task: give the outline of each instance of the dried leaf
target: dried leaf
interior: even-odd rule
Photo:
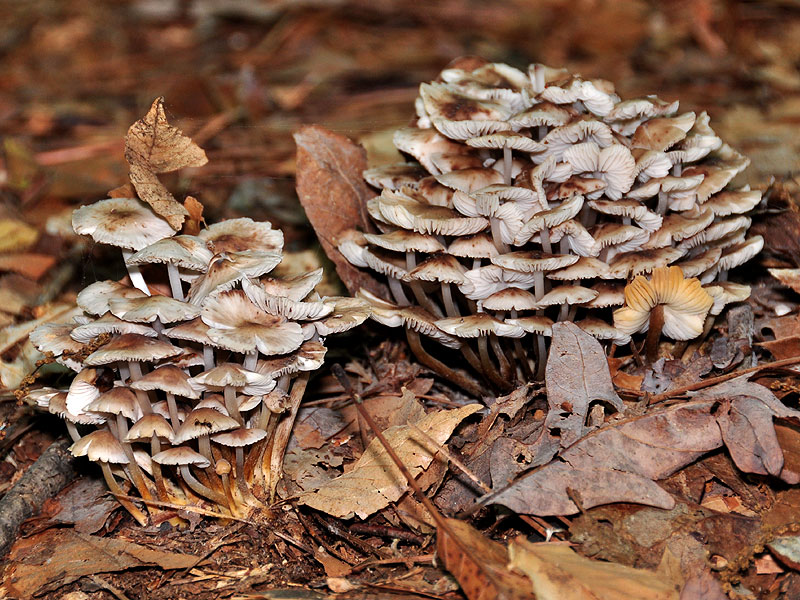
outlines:
[[[189,235],[196,235],[200,232],[201,226],[205,224],[205,220],[203,217],[204,206],[197,199],[192,196],[187,196],[184,201],[184,207],[187,211],[188,215],[188,219],[184,222],[183,233]]]
[[[188,167],[198,167],[207,163],[206,153],[190,139],[168,123],[164,109],[164,98],[157,98],[146,115],[129,128],[125,141],[125,158],[130,167],[130,179],[140,199],[148,203],[157,214],[167,220],[171,227],[178,231],[189,212],[179,203],[159,180],[157,174],[165,173]]]
[[[378,440],[374,438],[364,453],[349,472],[329,482],[314,492],[302,495],[300,502],[339,518],[351,518],[354,514],[363,519],[399,499],[408,487],[408,483]],[[438,411],[427,415],[415,423],[415,427],[408,425],[391,427],[384,432],[385,437],[408,469],[415,477],[430,465],[440,445],[444,444],[455,428],[461,421],[481,408],[479,404],[472,404],[458,409]]]
[[[4,574],[3,586],[8,596],[16,598],[29,598],[40,592],[56,589],[87,575],[109,572],[114,572],[154,565],[164,569],[183,569],[195,566],[199,557],[155,550],[120,539],[99,537],[79,533],[69,529],[50,529],[38,535],[18,541],[12,549],[9,559],[9,565]]]
[[[552,344],[549,352],[545,378],[547,391],[549,410],[545,423],[548,429],[560,429],[562,447],[569,447],[585,435],[589,430],[585,424],[590,407],[593,402],[599,401],[608,403],[618,411],[623,411],[624,405],[614,390],[605,353],[600,343],[573,323],[567,322],[554,323]]]
[[[0,220],[0,252],[4,253],[24,250],[34,244],[39,237],[39,233],[36,229],[17,219],[5,218]]]
[[[367,167],[365,150],[345,137],[316,125],[302,127],[294,136],[297,146],[297,194],[326,254],[336,266],[337,273],[349,291],[353,294],[362,287],[383,297],[390,297],[386,286],[364,271],[352,266],[337,250],[338,237],[345,231],[351,229],[370,230],[370,221],[366,209],[366,203],[371,194],[361,174]]]
[[[440,527],[437,534],[437,552],[446,568],[458,581],[463,592],[469,600],[500,599],[510,600],[515,599],[536,598],[530,591],[530,582],[524,577],[507,569],[508,553],[502,545],[486,537],[467,523],[454,519],[447,519],[447,530]]]
[[[767,269],[771,275],[780,281],[780,283],[796,292],[800,293],[800,269],[776,268]]]
[[[48,254],[32,253],[19,253],[15,254],[6,254],[0,255],[0,271],[15,272],[28,278],[35,281],[39,280],[56,262],[56,257]]]
[[[531,543],[520,537],[511,542],[508,551],[512,567],[526,574],[532,583],[532,589],[537,600],[583,600],[588,598],[599,600],[679,600],[679,585],[656,572],[642,569],[637,569],[623,565],[592,560],[581,556],[565,544],[551,543]]]

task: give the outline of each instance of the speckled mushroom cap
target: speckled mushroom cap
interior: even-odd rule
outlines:
[[[621,303],[616,297],[631,278],[675,264],[687,275],[709,285],[756,254],[764,243],[759,236],[746,237],[750,221],[744,214],[758,204],[761,194],[748,188],[737,189],[731,181],[749,162],[714,134],[707,114],[681,111],[678,102],[664,102],[653,96],[623,99],[615,92],[613,83],[539,65],[520,70],[505,64],[456,61],[433,82],[421,84],[413,124],[394,133],[395,146],[414,162],[371,168],[365,175],[377,194],[366,204],[380,234],[342,235],[341,253],[355,266],[373,271],[378,279],[388,282],[395,304],[419,304],[428,311],[467,316],[483,310],[499,321],[534,317],[582,320],[593,333],[602,332],[601,321],[612,327],[612,307]],[[695,324],[665,326],[664,332],[685,339],[698,331]],[[527,310],[520,294],[503,290],[529,290],[539,304]],[[435,277],[440,264],[467,281]],[[396,312],[379,307],[375,317],[394,324]],[[620,342],[628,333],[602,338]],[[568,294],[562,285],[581,286]],[[522,380],[525,371],[517,367],[515,377]],[[612,299],[607,291],[618,290]]]

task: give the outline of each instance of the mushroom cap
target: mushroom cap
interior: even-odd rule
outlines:
[[[74,210],[72,218],[73,228],[78,235],[90,235],[95,242],[137,251],[159,240],[174,235],[174,231],[167,221],[159,217],[145,204],[136,199],[126,198],[110,198]]]
[[[168,329],[164,329],[162,333],[169,338],[174,339],[196,342],[208,346],[219,347],[216,343],[208,337],[207,333],[210,327],[201,320],[200,316],[190,321],[185,322]]]
[[[623,279],[628,277],[628,275],[637,275],[650,272],[657,268],[666,266],[682,257],[686,252],[686,250],[672,247],[665,247],[653,250],[642,250],[625,253],[616,256],[609,266],[613,278]]]
[[[196,399],[200,396],[188,383],[189,376],[182,370],[176,366],[172,365],[163,365],[158,367],[130,385],[132,389],[147,391],[152,390],[160,390],[174,395],[192,399]]]
[[[134,333],[148,337],[156,337],[157,333],[151,326],[143,324],[127,322],[107,312],[98,318],[77,326],[72,329],[70,336],[80,345],[89,343],[98,336],[105,333],[116,334]]]
[[[631,218],[640,227],[646,231],[651,232],[657,231],[661,227],[663,220],[663,216],[650,210],[645,205],[638,201],[625,199],[616,201],[604,200],[593,200],[589,201],[589,206],[600,213],[616,216]]]
[[[710,314],[715,316],[721,313],[725,306],[730,303],[741,302],[749,298],[751,291],[750,286],[727,281],[724,281],[704,286],[704,288],[712,297],[714,302],[710,310]],[[776,268],[769,271],[776,271]]]
[[[467,281],[464,275],[465,269],[454,256],[446,254],[437,254],[422,262],[405,276],[404,280],[408,281],[412,281],[416,280],[456,284],[460,285]]]
[[[580,257],[572,265],[547,273],[547,278],[562,281],[577,281],[577,280],[598,278],[607,279],[611,277],[608,264],[595,258],[589,257]]]
[[[686,277],[696,277],[707,271],[718,264],[722,252],[722,248],[711,248],[690,258],[681,261],[676,264],[682,271]]]
[[[632,147],[660,151],[664,151],[684,139],[687,133],[695,123],[696,115],[691,111],[678,116],[654,118],[644,122],[636,129],[631,140]]]
[[[143,292],[135,288],[121,284],[117,282],[105,280],[93,283],[88,286],[78,293],[76,301],[78,306],[86,312],[93,315],[102,315],[109,311],[109,300],[116,298],[137,298],[148,297]]]
[[[535,213],[527,222],[525,222],[517,233],[514,242],[515,245],[522,245],[526,243],[537,233],[547,228],[555,227],[577,216],[583,206],[584,201],[584,197],[576,194],[556,207]]]
[[[70,385],[66,398],[66,410],[76,416],[83,414],[86,410],[88,405],[98,398],[101,393],[96,385],[99,375],[98,369],[85,368],[75,376]]]
[[[543,309],[549,306],[566,304],[573,305],[589,302],[597,297],[598,292],[592,289],[576,285],[561,285],[553,288],[538,300],[536,308]]]
[[[189,379],[189,383],[199,391],[229,387],[241,389],[247,394],[254,395],[266,394],[275,387],[276,382],[265,375],[244,369],[241,365],[233,363],[223,363],[211,369]]]
[[[306,371],[312,371],[321,367],[324,362],[324,358],[327,351],[323,344],[315,341],[307,341],[296,351],[290,354],[265,360],[259,360],[255,371],[272,379],[277,379],[283,375]]]
[[[74,457],[87,456],[89,460],[96,462],[101,462],[119,464],[128,464],[129,460],[125,453],[121,444],[108,430],[97,430],[88,434],[77,441],[69,448]]]
[[[159,414],[153,413],[142,416],[130,429],[126,437],[126,441],[130,442],[141,441],[149,441],[153,435],[167,440],[173,443],[174,433],[172,427],[165,417]]]
[[[259,277],[272,270],[281,262],[282,255],[276,252],[257,250],[245,250],[234,252],[226,252],[215,255],[209,265],[207,271],[196,279],[191,285],[187,297],[189,302],[196,305],[202,304],[209,295],[230,289],[245,277]]]
[[[594,285],[591,289],[597,292],[598,295],[590,301],[582,305],[589,308],[605,308],[613,306],[620,306],[624,304],[624,285],[616,285],[602,282]]]
[[[296,350],[303,342],[302,330],[299,324],[287,321],[283,317],[267,313],[256,306],[242,290],[232,290],[215,295],[208,299],[203,308],[201,318],[210,327],[206,335],[221,347],[236,352],[249,353],[257,350],[266,355],[284,354]]]
[[[76,324],[60,323],[43,323],[37,327],[29,334],[29,338],[32,344],[42,353],[51,353],[58,357],[64,352],[76,353],[83,349],[83,344],[78,342],[72,337],[72,333],[76,327]]]
[[[264,312],[292,320],[314,320],[329,315],[333,307],[320,301],[302,301],[294,300],[282,295],[276,295],[268,293],[263,286],[245,278],[242,282],[242,288],[245,294],[253,304]],[[221,294],[207,301],[206,306],[219,302]]]
[[[195,271],[205,271],[213,256],[206,243],[201,237],[189,235],[178,235],[173,237],[162,239],[138,251],[126,260],[127,265],[137,265],[155,263],[171,263],[178,267],[189,269]]]
[[[112,314],[122,320],[137,323],[152,323],[157,319],[163,323],[170,323],[195,319],[200,313],[199,307],[170,297],[153,295],[136,298],[112,298],[109,302],[109,309]]]
[[[255,443],[265,438],[268,434],[265,430],[257,428],[240,428],[228,432],[215,435],[212,438],[215,442],[228,447],[244,447]]]
[[[176,356],[182,353],[182,349],[159,339],[146,337],[136,334],[123,334],[113,338],[107,343],[91,354],[84,361],[86,365],[102,365],[121,361],[125,362],[132,361],[157,361]]]
[[[531,310],[537,308],[537,304],[535,296],[529,292],[518,288],[510,287],[496,292],[480,302],[484,310],[506,311],[511,310]]]
[[[477,233],[487,228],[490,222],[482,217],[465,217],[450,208],[430,205],[405,197],[393,192],[387,193],[385,189],[381,196],[368,201],[367,205],[370,212],[376,219],[404,229],[424,234],[461,236]]]
[[[398,128],[393,135],[393,143],[400,152],[404,152],[415,158],[429,172],[435,175],[441,173],[431,158],[438,155],[464,153],[468,151],[464,146],[453,142],[442,135],[434,128],[423,129],[415,127]],[[393,187],[385,185],[375,187],[398,189],[403,186]],[[364,172],[365,179],[372,184],[367,175],[371,170]],[[423,177],[428,173],[422,173]]]
[[[193,410],[187,414],[183,422],[174,435],[172,443],[177,445],[199,437],[225,431],[239,427],[238,423],[235,419],[212,408],[205,407],[200,407]]]
[[[547,317],[534,315],[516,318],[507,318],[504,323],[520,327],[526,333],[531,333],[552,337],[552,329],[553,321]]]
[[[319,335],[323,337],[333,334],[347,331],[363,323],[370,315],[371,311],[368,303],[363,300],[358,298],[338,297],[330,297],[323,300],[326,304],[333,306],[330,314],[324,318],[313,323],[313,325]]]
[[[624,333],[613,326],[599,319],[591,317],[588,317],[574,323],[587,333],[600,340],[612,340],[619,345],[630,343],[630,335]]]
[[[283,232],[277,229],[273,229],[270,222],[264,221],[258,222],[246,217],[225,220],[214,224],[199,232],[198,237],[206,242],[214,253],[233,253],[252,250],[263,252],[280,253],[283,248]]]
[[[719,261],[718,266],[718,270],[728,270],[736,267],[746,262],[752,258],[762,250],[764,245],[763,236],[757,235],[725,249]]]
[[[66,392],[59,391],[49,396],[47,403],[48,412],[73,423],[87,425],[99,425],[106,422],[106,417],[101,414],[90,412],[83,412],[79,414],[73,414],[67,408],[66,402],[67,394]]]
[[[285,297],[291,300],[300,301],[306,298],[322,280],[323,276],[323,269],[321,267],[293,277],[280,279],[267,277],[263,277],[259,281],[265,292],[272,295]]]
[[[188,447],[182,446],[167,449],[156,454],[152,458],[153,462],[163,465],[177,465],[181,466],[194,465],[200,468],[206,468],[210,466],[210,461],[201,454]]]
[[[488,265],[467,271],[464,276],[469,280],[458,288],[466,297],[473,300],[481,300],[506,287],[517,287],[523,289],[527,289],[534,285],[536,274],[504,269],[496,265]]]
[[[680,267],[655,268],[650,281],[639,275],[625,288],[625,306],[614,311],[614,327],[628,335],[647,330],[651,311],[658,305],[663,305],[664,323],[662,333],[675,340],[687,340],[695,338],[702,332],[706,316],[713,305],[713,298],[701,285],[697,279],[685,279]]]
[[[479,233],[475,235],[459,237],[453,240],[449,245],[447,249],[447,253],[454,256],[468,258],[490,258],[499,254],[497,248],[490,235],[483,233]]]
[[[546,147],[544,144],[536,141],[529,137],[516,132],[504,131],[497,131],[499,132],[467,139],[465,143],[469,146],[476,148],[499,149],[507,148],[529,153],[543,151]]]
[[[413,232],[400,229],[388,233],[380,234],[373,234],[365,233],[364,237],[369,243],[387,250],[402,252],[418,252],[433,253],[446,250],[444,245],[433,236],[420,234]]]
[[[439,320],[435,322],[436,326],[443,331],[451,335],[462,338],[476,338],[490,333],[498,336],[515,338],[522,337],[525,333],[521,327],[501,321],[485,313],[476,313],[476,314]]]
[[[141,409],[135,395],[128,387],[118,386],[102,394],[90,403],[85,409],[96,412],[115,414],[120,414],[134,422],[141,417]]]
[[[491,258],[490,262],[503,268],[526,273],[532,273],[538,271],[551,271],[564,268],[577,263],[580,257],[575,255],[567,254],[551,254],[541,251],[532,250],[534,251],[517,251],[499,255]]]
[[[365,170],[362,174],[367,183],[372,186],[381,189],[386,188],[395,190],[407,185],[415,186],[420,179],[425,177],[428,173],[423,167],[416,163],[396,163],[398,164],[384,165]],[[415,128],[408,128],[414,131],[425,131]],[[400,149],[396,142],[394,145]]]

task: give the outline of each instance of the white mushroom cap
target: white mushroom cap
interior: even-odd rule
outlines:
[[[78,306],[86,312],[93,315],[102,315],[109,311],[109,301],[114,298],[140,298],[148,296],[136,288],[123,285],[117,282],[105,280],[93,283],[88,286],[78,293],[76,301]]]
[[[237,428],[239,424],[235,419],[212,408],[196,408],[187,414],[184,421],[175,433],[172,443],[178,445],[201,436],[213,434]]]
[[[666,266],[674,262],[683,256],[687,251],[679,248],[666,247],[653,250],[642,250],[621,254],[615,257],[609,266],[612,278],[625,279],[630,275],[637,275],[650,272],[657,268]]]
[[[86,456],[92,461],[119,464],[128,464],[129,460],[124,451],[119,441],[108,430],[98,430],[92,432],[78,440],[70,448],[71,453],[77,457]]]
[[[546,228],[555,227],[577,216],[583,206],[584,198],[579,195],[573,196],[556,207],[535,213],[532,218],[522,225],[515,238],[514,244],[519,246],[528,242],[534,234]]]
[[[276,382],[262,374],[247,370],[240,365],[233,363],[223,363],[190,379],[189,383],[199,391],[229,387],[240,389],[246,394],[253,395],[262,395],[268,393],[275,387]]]
[[[73,423],[88,425],[99,425],[105,423],[107,419],[104,415],[87,411],[77,415],[70,412],[67,408],[66,403],[67,393],[59,391],[49,396],[47,403],[48,412]]]
[[[467,235],[477,233],[487,228],[489,224],[488,220],[481,217],[473,218],[463,217],[458,213],[445,207],[427,205],[395,193],[388,193],[384,190],[381,196],[368,201],[368,209],[378,219],[404,229],[411,230],[424,234],[453,235]]]
[[[118,318],[110,313],[107,313],[99,318],[73,328],[71,332],[72,339],[79,343],[79,345],[88,343],[98,336],[105,333],[115,334],[134,333],[148,337],[157,337],[156,331],[148,325],[137,323],[131,323]]]
[[[71,335],[76,327],[74,324],[54,323],[43,323],[37,327],[29,334],[29,338],[32,344],[42,353],[51,353],[59,357],[64,351],[74,353],[78,352],[83,348],[82,344],[77,342]]]
[[[451,242],[447,249],[448,254],[459,257],[470,258],[490,258],[499,254],[497,248],[490,235],[484,233],[480,233],[475,235],[458,237]]]
[[[245,277],[259,277],[270,271],[280,263],[282,255],[273,251],[250,250],[216,254],[206,272],[193,282],[188,293],[188,299],[191,304],[200,305],[209,295],[230,289]]]
[[[109,309],[112,314],[122,320],[137,323],[152,323],[158,319],[163,323],[170,323],[195,319],[200,313],[200,307],[168,297],[154,295],[137,298],[112,298],[109,302]]]
[[[483,299],[498,291],[507,287],[515,287],[526,289],[534,285],[535,279],[535,274],[508,270],[495,265],[489,265],[470,270],[465,273],[468,282],[458,287],[468,299],[477,300]]]
[[[503,178],[502,174],[492,168],[479,168],[463,169],[436,176],[436,181],[448,188],[460,191],[468,194],[495,184],[499,184],[503,183]]]
[[[605,308],[613,306],[620,306],[624,304],[624,285],[615,285],[602,282],[594,285],[591,289],[597,292],[597,296],[592,300],[582,305],[589,308]]]
[[[751,291],[750,286],[727,281],[723,281],[708,285],[703,286],[706,291],[712,296],[714,302],[710,311],[711,316],[720,314],[726,305],[737,302],[741,302],[749,298]]]
[[[694,112],[689,112],[673,117],[664,117],[651,119],[641,124],[634,133],[631,141],[632,147],[660,151],[666,150],[685,138],[687,132],[691,129],[695,122],[696,116]]]
[[[182,268],[198,271],[205,271],[213,256],[205,241],[200,237],[188,235],[180,235],[160,240],[140,250],[127,259],[126,263],[130,265],[137,265],[153,263],[170,263]]]
[[[216,343],[208,337],[208,333],[209,326],[204,323],[200,317],[192,320],[162,331],[164,335],[172,339],[196,342],[204,345],[218,347]]]
[[[368,169],[363,172],[364,179],[372,186],[380,189],[385,188],[396,190],[408,185],[411,186],[416,186],[417,182],[429,173],[423,167],[416,163],[397,163],[399,164],[385,165]],[[432,130],[423,130],[415,128],[408,128],[415,132],[423,132]],[[399,150],[404,151],[398,144],[396,140],[395,145]],[[397,139],[397,132],[395,132],[395,140]]]
[[[415,158],[430,173],[436,175],[441,172],[432,161],[432,157],[443,154],[452,154],[465,153],[470,151],[462,145],[448,139],[432,128],[423,129],[423,128],[410,127],[397,129],[393,135],[393,143],[399,151],[407,153]],[[403,186],[394,186],[380,185],[375,187],[398,189]],[[366,180],[372,183],[367,176],[368,171],[364,173]]]
[[[358,298],[336,297],[324,298],[325,304],[332,306],[332,310],[330,314],[324,318],[313,323],[313,325],[319,335],[323,337],[333,334],[347,331],[362,324],[370,315],[370,309],[368,303],[363,300]]]
[[[177,465],[182,466],[189,465],[193,465],[199,468],[206,468],[210,466],[210,461],[201,454],[188,447],[181,446],[167,449],[160,452],[152,456],[152,461],[162,465]]]
[[[77,416],[82,415],[90,404],[100,396],[101,392],[96,386],[97,381],[99,374],[97,369],[85,368],[75,376],[70,385],[66,398],[66,407],[67,411]]]
[[[213,253],[232,253],[252,250],[262,252],[280,253],[283,248],[283,233],[277,229],[273,229],[270,223],[266,221],[257,222],[247,217],[226,220],[216,223],[201,231],[197,236],[208,244]]]
[[[531,251],[516,251],[503,254],[490,258],[492,264],[497,265],[503,268],[526,273],[532,273],[538,271],[552,271],[572,265],[579,261],[579,256],[567,254],[551,254],[540,251],[533,250]]]
[[[477,313],[472,315],[443,319],[436,321],[436,326],[447,333],[457,337],[466,338],[476,338],[490,333],[498,336],[515,338],[522,337],[525,333],[521,327],[501,321],[485,313]]]
[[[157,361],[176,356],[182,353],[182,349],[164,341],[135,334],[123,334],[112,339],[85,359],[85,364],[90,366],[101,365],[122,361]]]
[[[97,412],[113,414],[120,414],[134,422],[142,416],[141,409],[134,393],[127,387],[118,386],[102,394],[86,406],[86,410]]]
[[[555,287],[538,300],[536,308],[543,309],[550,306],[566,304],[573,305],[589,302],[597,297],[598,292],[592,289],[575,285],[563,285]]]
[[[323,276],[323,269],[321,267],[293,277],[279,279],[268,277],[261,278],[259,281],[265,292],[272,295],[286,297],[291,300],[300,301],[306,298],[322,280]]]
[[[72,222],[75,232],[80,235],[89,235],[97,242],[137,251],[161,239],[174,235],[174,231],[167,221],[159,217],[145,204],[136,199],[126,198],[114,198],[99,201],[93,204],[79,208],[73,212]]]
[[[326,352],[324,345],[318,342],[307,341],[294,353],[265,360],[259,360],[255,371],[276,380],[283,375],[299,372],[316,370],[322,366]]]
[[[615,327],[597,318],[589,317],[575,323],[579,327],[587,333],[600,340],[613,340],[615,344],[622,345],[630,343],[631,336],[625,333]]]
[[[702,205],[710,209],[717,216],[727,216],[733,214],[740,214],[748,212],[757,206],[761,199],[761,192],[757,190],[743,190],[739,191],[723,191],[712,196]]]
[[[199,398],[199,394],[188,383],[189,376],[179,368],[173,365],[163,365],[158,367],[130,385],[133,389],[146,391],[153,390],[160,390],[178,396],[194,399]]]
[[[516,310],[530,310],[538,308],[535,296],[530,292],[518,288],[510,287],[496,292],[484,300],[480,301],[481,307],[485,310],[503,311]]]
[[[569,108],[555,105],[549,102],[540,102],[512,116],[508,121],[509,125],[515,130],[525,128],[544,126],[556,127],[566,124],[574,114]]]
[[[222,445],[230,447],[242,447],[251,445],[265,438],[267,434],[266,430],[255,428],[240,428],[228,432],[215,435],[212,437],[213,441]]]
[[[757,235],[735,245],[725,249],[719,261],[718,266],[718,270],[728,270],[736,267],[746,262],[752,258],[762,250],[764,245],[763,236]]]
[[[507,318],[504,323],[520,327],[524,332],[542,335],[548,337],[552,337],[552,329],[553,321],[547,317],[543,316],[534,315],[517,318]]]
[[[406,275],[405,279],[409,281],[418,280],[435,282],[452,283],[460,285],[468,281],[463,274],[467,271],[458,261],[455,257],[447,254],[438,254],[429,258],[421,263]]]
[[[547,147],[542,143],[534,140],[528,136],[515,132],[501,131],[492,134],[480,136],[466,140],[466,144],[471,147],[477,148],[498,149],[507,148],[530,153],[544,150]]]
[[[269,294],[259,282],[254,282],[246,278],[242,282],[242,289],[253,304],[262,310],[270,314],[284,317],[293,320],[315,320],[326,316],[332,312],[333,307],[320,301],[296,301],[285,296]],[[206,304],[218,304],[221,294],[210,299]]]
[[[547,278],[562,281],[572,281],[597,278],[607,279],[611,277],[608,264],[592,257],[581,257],[570,266],[548,273]]]
[[[237,352],[248,353],[257,350],[265,355],[284,354],[296,350],[303,342],[302,330],[299,324],[287,321],[282,317],[267,313],[255,306],[242,290],[232,290],[215,295],[207,301],[203,309],[201,318],[210,328],[207,332],[208,337],[221,347]]]
[[[659,214],[649,210],[646,206],[635,200],[627,200],[609,201],[593,200],[588,203],[593,209],[601,213],[610,215],[630,218],[646,231],[651,232],[657,231],[661,226],[664,218]]]
[[[433,236],[429,235],[424,235],[413,232],[400,229],[389,233],[379,234],[371,234],[367,233],[363,234],[366,241],[387,250],[402,252],[416,251],[420,252],[431,253],[439,252],[445,250],[443,244]]]
[[[676,266],[680,267],[686,277],[696,277],[707,271],[717,265],[722,254],[722,248],[710,248],[702,253],[676,263]]]

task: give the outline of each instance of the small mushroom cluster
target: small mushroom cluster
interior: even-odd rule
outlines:
[[[100,463],[109,488],[137,520],[146,523],[146,514],[126,497],[119,481],[128,481],[145,502],[146,512],[157,512],[160,506],[212,504],[220,515],[242,515],[273,495],[280,476],[284,452],[310,373],[322,365],[326,351],[324,337],[356,327],[368,317],[368,306],[358,299],[320,296],[314,291],[322,276],[322,268],[287,280],[268,276],[282,259],[283,234],[268,223],[239,218],[216,223],[194,235],[177,235],[170,225],[137,198],[111,198],[76,210],[72,220],[76,232],[121,249],[132,285],[99,280],[82,290],[76,299],[80,312],[70,323],[41,325],[31,336],[35,346],[78,373],[67,390],[37,390],[36,401],[64,419],[74,442],[72,453]],[[158,286],[145,280],[165,273],[171,295],[160,295]]]
[[[746,237],[751,220],[746,214],[760,202],[760,191],[729,188],[729,183],[750,162],[715,135],[706,113],[679,112],[678,102],[667,103],[654,96],[622,100],[608,81],[582,77],[534,63],[525,72],[503,64],[464,58],[441,72],[437,80],[421,85],[413,124],[394,133],[394,144],[409,162],[367,170],[364,178],[381,193],[368,202],[373,232],[349,231],[337,246],[351,264],[377,272],[387,280],[393,301],[360,292],[374,307],[373,317],[385,325],[406,327],[411,346],[423,362],[458,384],[465,383],[464,374],[445,365],[422,347],[420,334],[454,350],[495,389],[508,389],[518,382],[542,375],[552,321],[569,319],[600,340],[618,344],[630,341],[631,327],[615,327],[611,311],[625,303],[625,285],[632,278],[672,264],[685,276],[724,288],[728,271],[753,257],[764,245],[761,236]]]

